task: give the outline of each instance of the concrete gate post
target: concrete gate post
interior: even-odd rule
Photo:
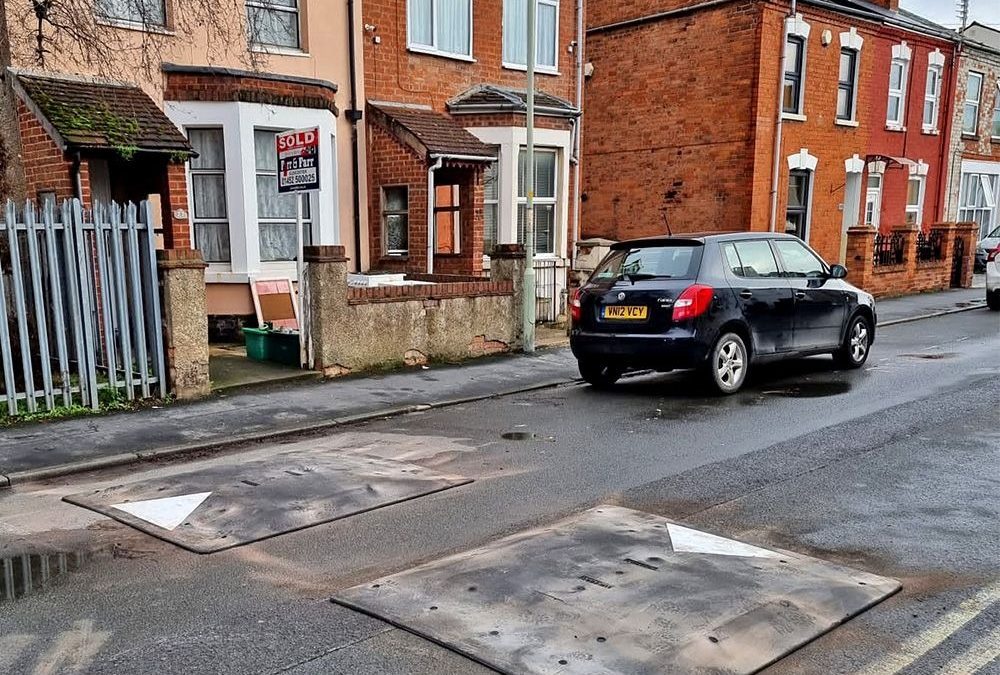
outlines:
[[[310,330],[313,346],[313,368],[323,373],[327,377],[336,377],[349,371],[339,361],[348,310],[348,260],[343,246],[307,246],[304,250],[304,260],[306,264],[306,281],[309,291],[309,310]]]
[[[512,281],[514,291],[512,300],[513,312],[511,319],[514,323],[515,328],[512,332],[514,339],[510,349],[516,350],[520,348],[523,343],[523,326],[521,320],[521,310],[524,300],[523,282],[525,263],[525,254],[523,244],[498,244],[490,255],[491,259],[491,266],[490,275],[492,281]]]
[[[199,251],[190,249],[166,249],[158,252],[158,265],[162,280],[164,329],[169,391],[179,399],[193,399],[208,395],[211,389],[209,370],[209,358],[206,292],[204,273],[206,266]]]

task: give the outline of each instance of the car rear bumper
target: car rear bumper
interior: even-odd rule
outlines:
[[[676,328],[664,334],[614,334],[591,332],[575,329],[571,334],[571,348],[576,359],[591,359],[628,368],[648,368],[664,370],[696,368],[709,357],[710,343],[695,332]]]

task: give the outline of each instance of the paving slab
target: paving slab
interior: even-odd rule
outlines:
[[[488,545],[338,592],[331,600],[411,631],[503,673],[582,673],[586,675],[688,673],[754,673],[900,589],[899,582],[778,549],[768,549],[695,530],[651,514],[613,506],[601,506],[547,527],[527,531]]]
[[[415,464],[354,455],[331,454],[320,451],[288,452],[257,460],[202,468],[158,478],[122,484],[89,492],[64,496],[63,501],[87,508],[193,552],[204,553],[219,551],[372,510],[472,482],[467,478],[439,473]]]

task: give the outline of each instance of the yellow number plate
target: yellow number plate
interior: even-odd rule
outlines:
[[[644,306],[607,306],[603,308],[603,318],[611,320],[646,320],[648,307]]]

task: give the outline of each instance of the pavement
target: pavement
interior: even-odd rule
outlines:
[[[385,622],[329,602],[343,590],[484,546],[519,532],[548,526],[603,504],[642,511],[694,528],[772,550],[785,550],[902,582],[902,591],[768,668],[767,673],[997,673],[1000,665],[1000,554],[996,409],[998,316],[982,309],[884,328],[864,369],[840,372],[823,356],[761,367],[737,396],[721,398],[700,394],[688,373],[634,376],[607,393],[575,384],[427,410],[303,436],[292,447],[401,461],[474,480],[467,485],[202,557],[59,499],[63,497],[151,479],[165,480],[222,465],[246,465],[292,448],[270,442],[235,454],[215,454],[177,463],[151,462],[19,485],[0,495],[0,560],[23,553],[84,551],[91,558],[43,589],[0,607],[0,673],[342,673],[408,675],[492,672],[464,657]]]
[[[0,488],[44,478],[170,456],[233,448],[393,415],[572,383],[578,378],[574,360],[568,349],[552,346],[534,354],[500,356],[454,365],[327,381],[283,381],[271,385],[217,392],[207,399],[103,416],[93,416],[13,427],[0,434]],[[973,287],[878,301],[879,326],[889,325],[975,309],[985,304],[983,289]],[[557,330],[546,333],[550,345],[559,345]]]

